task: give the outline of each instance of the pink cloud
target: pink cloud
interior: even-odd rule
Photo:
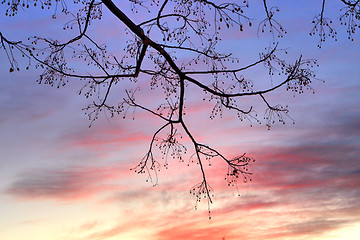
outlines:
[[[82,147],[89,148],[96,147],[98,148],[105,145],[109,145],[118,144],[118,145],[126,143],[139,142],[151,139],[151,136],[146,136],[142,133],[127,133],[126,131],[118,130],[115,130],[111,131],[105,131],[97,132],[90,134],[90,133],[80,137],[77,140],[75,136],[73,139],[72,146],[75,147]]]

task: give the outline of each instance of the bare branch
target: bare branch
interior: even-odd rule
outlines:
[[[73,10],[62,0],[48,0],[44,1],[32,0],[3,0],[1,4],[8,4],[6,15],[18,14],[20,8],[27,8],[27,3],[38,3],[43,8],[55,6],[54,19],[57,14],[57,4],[62,4],[62,11],[67,18],[64,29],[74,28],[75,34],[61,41],[55,35],[49,38],[42,36],[31,37],[26,41],[11,41],[0,31],[0,49],[5,55],[9,63],[9,72],[19,71],[22,63],[20,56],[27,62],[26,68],[32,65],[42,70],[37,82],[57,87],[64,86],[70,79],[82,81],[82,86],[78,93],[92,100],[84,109],[92,125],[102,112],[106,117],[120,115],[124,118],[131,114],[134,119],[136,111],[146,112],[163,122],[151,137],[148,151],[133,170],[147,174],[146,180],[158,185],[157,173],[162,167],[167,168],[170,160],[176,159],[183,163],[187,153],[191,155],[190,159],[196,163],[201,173],[200,181],[192,187],[190,193],[194,195],[197,203],[206,198],[210,217],[210,204],[215,200],[206,169],[207,163],[211,166],[211,159],[218,160],[227,166],[225,181],[230,186],[237,186],[239,179],[250,182],[252,173],[249,168],[255,160],[244,153],[235,153],[225,156],[218,149],[199,142],[185,121],[187,101],[186,97],[193,93],[192,89],[200,90],[200,94],[191,96],[195,101],[207,100],[213,104],[209,109],[211,119],[227,111],[235,113],[240,120],[264,122],[268,128],[278,122],[284,124],[288,118],[295,122],[289,115],[288,105],[274,104],[270,101],[272,94],[282,89],[299,95],[306,90],[312,91],[311,83],[316,79],[314,68],[318,66],[316,60],[296,57],[290,62],[282,55],[287,52],[275,43],[274,36],[283,37],[286,32],[277,17],[281,8],[270,6],[267,0],[260,1],[260,7],[264,15],[263,20],[258,21],[257,32],[271,32],[269,41],[274,44],[259,53],[259,59],[247,63],[239,62],[247,56],[236,56],[236,52],[232,49],[227,52],[221,49],[223,33],[242,32],[245,27],[251,27],[255,21],[246,11],[250,7],[248,1],[174,0],[129,0],[129,12],[123,8],[124,2],[115,3],[111,0],[89,0],[69,2],[80,9]],[[115,50],[107,46],[107,39],[99,41],[97,36],[92,35],[92,21],[101,19],[103,11],[108,11],[114,19],[124,25],[125,30],[124,39],[118,40],[120,48]],[[351,41],[360,20],[360,0],[340,0],[344,6],[341,10],[340,22],[345,25]],[[336,39],[336,31],[333,27],[331,19],[326,16],[326,0],[322,0],[321,12],[313,18],[313,28],[310,35],[319,35],[319,48],[327,36]],[[140,89],[147,88],[154,96],[154,101],[144,102],[139,99]],[[259,121],[257,114],[259,102],[265,104],[264,119]],[[252,71],[264,71],[250,79]],[[113,102],[119,94],[118,102]],[[184,142],[183,137],[189,140]]]

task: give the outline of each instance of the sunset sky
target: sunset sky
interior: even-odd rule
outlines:
[[[235,114],[226,111],[223,117],[210,120],[212,105],[202,100],[201,91],[189,88],[185,120],[196,138],[203,143],[215,147],[226,155],[233,157],[244,152],[256,160],[251,169],[253,174],[251,183],[238,182],[238,188],[228,187],[225,180],[226,166],[220,159],[212,159],[212,167],[206,166],[207,177],[215,193],[209,221],[207,201],[200,202],[195,211],[195,198],[189,194],[190,188],[201,181],[201,173],[197,164],[169,160],[169,169],[162,169],[158,175],[159,184],[154,187],[146,181],[146,177],[129,170],[144,157],[153,134],[163,124],[160,120],[139,110],[124,120],[121,116],[110,119],[102,117],[92,124],[82,110],[91,101],[77,94],[82,83],[75,80],[59,89],[36,83],[40,72],[32,67],[26,71],[23,63],[21,71],[10,73],[6,56],[0,48],[0,240],[165,240],[169,239],[222,240],[244,239],[251,240],[357,240],[360,235],[360,34],[355,34],[353,42],[347,39],[346,29],[338,21],[340,1],[329,0],[325,13],[333,18],[338,34],[336,42],[328,38],[320,50],[317,46],[319,38],[310,36],[312,18],[321,11],[321,1],[268,1],[280,9],[279,18],[288,33],[279,42],[279,47],[288,49],[288,59],[295,61],[301,53],[305,58],[316,58],[320,66],[315,69],[319,80],[312,83],[315,94],[310,91],[296,96],[282,88],[269,97],[274,104],[289,105],[291,119],[284,124],[275,124],[269,131],[265,125],[238,120]],[[50,36],[63,36],[66,31],[61,30],[62,16],[52,21],[50,12],[31,8],[12,18],[4,16],[6,5],[0,5],[0,31],[11,40],[25,39],[35,34]],[[256,27],[241,33],[228,33],[224,35],[222,48],[240,58],[241,64],[246,65],[258,59],[258,53],[271,44],[273,38],[268,34],[257,36]],[[92,35],[99,35],[114,48],[117,42],[126,39],[123,26],[103,7],[104,18],[93,26]],[[151,103],[156,95],[149,89],[147,76],[140,76],[141,92],[140,102]],[[250,72],[248,76],[255,82],[268,81],[265,75]],[[251,18],[261,20],[264,11],[254,5]],[[191,150],[189,140],[184,137],[184,144]],[[123,11],[131,13],[126,5]],[[131,15],[136,23],[138,16]],[[258,115],[262,118],[261,106]]]

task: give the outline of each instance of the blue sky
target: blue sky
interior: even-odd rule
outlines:
[[[158,187],[145,182],[145,177],[130,171],[145,154],[152,135],[162,122],[141,111],[136,111],[134,121],[131,116],[124,120],[120,116],[109,120],[103,116],[89,128],[90,122],[82,110],[90,101],[76,94],[82,83],[72,81],[65,87],[58,89],[35,83],[40,72],[33,68],[11,73],[3,51],[0,55],[0,179],[0,239],[23,239],[55,240],[68,239],[243,239],[338,239],[355,240],[360,233],[360,137],[360,101],[359,34],[354,35],[354,41],[348,41],[345,30],[335,20],[339,13],[335,1],[328,2],[325,13],[333,17],[338,31],[338,41],[326,40],[321,49],[317,48],[318,38],[309,36],[312,18],[321,8],[321,1],[271,1],[280,7],[279,18],[288,32],[280,41],[279,47],[289,49],[288,59],[295,61],[300,54],[307,58],[315,58],[321,66],[315,70],[319,79],[312,84],[315,94],[310,91],[295,96],[283,89],[268,97],[274,104],[281,103],[290,105],[290,115],[296,123],[289,119],[285,125],[276,124],[268,131],[266,126],[238,120],[232,112],[225,112],[222,118],[209,119],[212,105],[202,101],[201,93],[190,85],[185,119],[196,138],[231,155],[244,151],[256,159],[253,169],[253,182],[238,184],[238,190],[227,187],[224,178],[227,167],[221,162],[213,159],[211,167],[205,167],[216,195],[212,207],[212,220],[208,220],[206,202],[200,202],[198,211],[194,211],[195,200],[187,191],[202,178],[196,165],[171,161],[167,170],[160,170]],[[0,31],[11,39],[25,38],[35,32],[66,37],[58,27],[64,18],[60,15],[57,20],[52,20],[43,12],[31,9],[13,18],[2,17]],[[254,28],[242,33],[227,32],[220,47],[238,56],[244,65],[258,59],[258,53],[272,43],[270,35],[257,36]],[[109,43],[115,50],[115,43],[123,41],[125,27],[104,10],[104,19],[93,26],[93,35]],[[141,75],[137,85],[142,87],[138,100],[152,104],[154,93],[147,87],[149,79]],[[267,79],[263,71],[257,70],[245,75],[261,87]],[[251,16],[259,16],[260,10],[255,6]],[[258,106],[259,117],[263,117],[262,106]],[[250,99],[244,99],[244,104],[249,104]],[[1,5],[1,13],[6,7]],[[77,65],[82,71],[84,66]]]

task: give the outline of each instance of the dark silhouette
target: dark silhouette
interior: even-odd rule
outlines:
[[[123,5],[131,5],[131,11],[127,14],[111,0],[86,0],[69,2],[49,0],[44,1],[30,0],[2,0],[3,7],[7,8],[5,15],[13,16],[21,10],[35,6],[53,11],[55,19],[59,11],[72,19],[63,26],[73,34],[74,28],[78,31],[76,36],[65,41],[40,36],[30,37],[28,43],[9,39],[0,32],[1,49],[8,57],[11,72],[20,70],[18,58],[26,59],[26,69],[33,65],[44,70],[36,82],[57,87],[65,85],[70,78],[82,80],[84,84],[78,93],[95,99],[84,109],[92,123],[103,112],[113,117],[119,113],[125,117],[131,110],[138,109],[146,111],[163,120],[163,125],[153,134],[147,153],[134,169],[138,173],[146,173],[153,184],[157,184],[157,172],[162,165],[167,166],[167,157],[177,158],[183,162],[183,155],[189,150],[180,142],[181,136],[178,131],[183,131],[192,143],[192,160],[197,163],[202,174],[202,180],[191,189],[197,200],[206,198],[208,203],[212,203],[212,190],[208,182],[204,168],[206,161],[215,157],[223,160],[228,167],[226,178],[228,185],[236,185],[239,178],[248,181],[251,174],[247,167],[255,161],[243,153],[234,157],[225,156],[220,151],[198,141],[189,129],[184,119],[185,96],[190,86],[200,88],[205,94],[204,100],[208,100],[214,104],[210,117],[221,116],[224,110],[234,111],[240,120],[247,120],[251,122],[260,122],[253,107],[244,108],[237,100],[243,97],[253,97],[261,100],[266,108],[264,120],[268,128],[277,121],[284,123],[289,118],[287,106],[271,104],[268,100],[268,95],[282,88],[295,94],[311,88],[310,84],[315,78],[313,67],[317,65],[316,60],[300,57],[291,63],[280,57],[287,52],[279,48],[277,43],[266,49],[255,62],[243,65],[230,53],[222,53],[217,46],[222,37],[223,31],[230,29],[241,32],[254,25],[254,21],[245,13],[250,6],[249,0],[235,2],[199,0],[137,0],[121,1]],[[128,39],[123,52],[117,54],[113,53],[102,43],[91,36],[92,23],[101,20],[103,12],[112,12],[114,21],[118,20],[125,25]],[[127,85],[135,83],[140,76],[150,82],[150,88],[163,89],[163,102],[156,108],[141,103],[136,100],[139,93],[138,88],[127,89],[117,105],[112,103],[112,89],[128,78]],[[275,43],[278,37],[283,37],[286,32],[276,18],[279,8],[269,6],[268,1],[264,0],[262,6],[264,19],[258,23],[258,33],[270,32]],[[344,6],[339,20],[347,26],[348,35],[351,40],[360,19],[360,1],[348,0],[341,0]],[[321,13],[313,18],[314,26],[310,34],[320,36],[319,48],[328,36],[336,39],[336,33],[331,24],[331,20],[325,17],[326,0],[322,0]],[[262,89],[254,86],[256,81],[251,81],[244,77],[246,70],[261,66],[268,70],[269,79],[278,79],[270,87]],[[68,60],[69,56],[80,59],[89,65],[89,70],[70,66],[73,60]],[[153,152],[156,144],[164,155],[164,164],[160,164],[155,158]],[[180,58],[190,54],[192,58]],[[166,137],[160,136],[165,133]]]

